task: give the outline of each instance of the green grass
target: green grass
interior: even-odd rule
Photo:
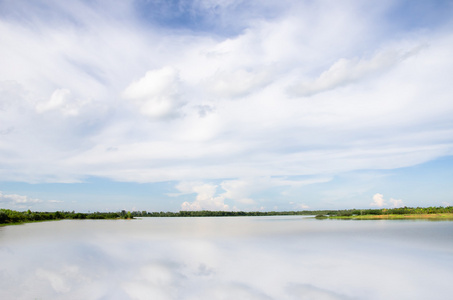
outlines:
[[[401,220],[405,219],[410,220],[422,219],[429,220],[453,220],[453,213],[435,213],[431,214],[393,214],[371,215],[363,215],[341,216],[332,216],[328,219],[345,219],[352,220],[350,219],[359,220],[373,220],[392,219]]]

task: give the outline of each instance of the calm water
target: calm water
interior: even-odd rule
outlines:
[[[228,218],[150,218],[125,221],[60,221],[11,226],[0,228],[0,299],[241,299],[451,299],[451,288],[453,281],[453,222],[403,221],[350,221],[318,220],[301,217],[234,217]]]

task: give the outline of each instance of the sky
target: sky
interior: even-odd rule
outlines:
[[[0,207],[12,209],[90,211],[145,210],[150,211],[217,210],[271,211],[453,205],[453,1],[392,0],[374,1],[283,0],[239,1],[234,0],[156,1],[137,0],[113,1],[0,0]]]

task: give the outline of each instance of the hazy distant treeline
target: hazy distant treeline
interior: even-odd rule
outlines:
[[[409,207],[393,208],[389,209],[385,208],[381,209],[352,209],[344,210],[330,211],[323,215],[340,216],[365,215],[379,215],[402,214],[426,214],[449,213],[453,213],[453,206],[444,207],[440,206],[438,207],[417,207],[415,208]]]
[[[33,212],[29,210],[21,212],[7,209],[0,209],[0,224],[17,223],[52,220],[73,219],[117,219],[122,218],[126,219],[136,217],[218,217],[241,216],[267,216],[290,215],[317,215],[342,216],[365,215],[407,214],[424,214],[447,213],[453,213],[453,205],[446,207],[417,207],[415,208],[407,207],[387,209],[357,209],[335,210],[315,210],[293,211],[272,211],[268,212],[256,211],[252,212],[236,211],[210,211],[206,210],[200,211],[159,212],[136,211],[130,212],[123,210],[120,212],[104,212],[82,213],[60,211],[52,212]]]
[[[155,212],[139,211],[135,211],[131,212],[132,216],[137,217],[216,217],[239,216],[265,216],[288,215],[309,215],[325,213],[330,212],[325,210],[319,211],[282,211],[280,212],[276,211],[266,212],[256,211],[252,212],[236,211],[213,211],[204,210],[200,211],[190,211],[168,212]]]
[[[340,216],[365,215],[370,214],[370,215],[393,214],[422,214],[445,213],[453,213],[453,206],[447,207],[428,207],[424,208],[420,207],[413,208],[409,207],[386,209],[357,209],[335,210],[315,210],[293,211],[272,211],[268,212],[256,211],[251,212],[237,211],[210,211],[206,210],[202,211],[191,211],[169,212],[158,212],[136,211],[131,212],[131,215],[135,217],[206,217],[241,216],[267,216],[290,215],[323,215]]]
[[[131,213],[127,213],[124,211],[118,213],[112,212],[103,212],[85,213],[67,212],[63,211],[49,212],[33,212],[29,210],[22,212],[6,209],[0,209],[0,224],[17,223],[31,222],[38,221],[58,220],[67,219],[107,219],[128,218],[132,218]]]

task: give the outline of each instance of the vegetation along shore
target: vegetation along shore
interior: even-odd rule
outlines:
[[[133,218],[132,213],[123,211],[121,212],[104,212],[82,213],[58,211],[54,212],[33,212],[29,210],[23,212],[7,209],[0,209],[0,225],[9,225],[26,223],[33,222],[50,221],[54,220],[73,219],[81,219],[79,220],[88,219],[129,219]]]
[[[446,207],[417,207],[415,208],[407,207],[388,209],[357,209],[334,211],[324,214],[317,214],[316,217],[321,219],[325,218],[336,219],[346,219],[365,220],[388,219],[418,219],[441,220],[453,220],[453,206]]]
[[[349,219],[364,220],[387,219],[418,219],[441,220],[453,220],[453,205],[446,207],[417,207],[415,208],[407,207],[387,209],[357,209],[335,210],[315,210],[293,211],[272,211],[268,212],[256,211],[252,212],[236,211],[190,211],[168,212],[155,212],[139,211],[127,212],[123,210],[120,212],[104,212],[82,213],[60,211],[52,212],[33,212],[29,210],[23,212],[7,209],[0,209],[0,225],[8,225],[44,221],[71,219],[132,219],[135,217],[210,217],[255,216],[310,215],[320,219]]]

